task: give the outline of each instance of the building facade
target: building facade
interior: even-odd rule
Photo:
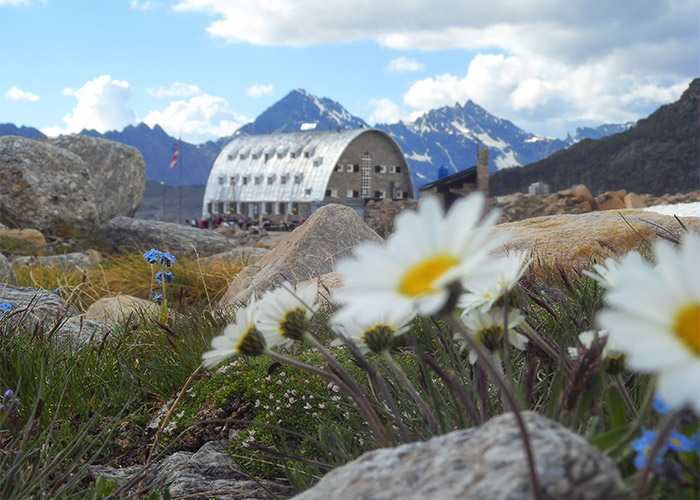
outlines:
[[[255,220],[266,218],[276,223],[305,219],[321,205],[336,203],[352,206],[362,217],[365,203],[370,200],[415,198],[414,191],[407,163],[398,145],[385,132],[374,129],[354,129],[350,130],[319,132],[296,132],[236,137],[223,149],[215,161],[206,186],[202,210],[202,218],[247,218]]]

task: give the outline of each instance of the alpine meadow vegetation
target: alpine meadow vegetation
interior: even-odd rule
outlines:
[[[206,441],[221,440],[234,461],[252,478],[284,478],[299,492],[313,485],[323,474],[371,450],[407,443],[478,425],[503,412],[513,412],[520,423],[520,443],[526,449],[534,498],[541,498],[535,456],[520,414],[527,409],[555,420],[580,435],[616,462],[634,498],[696,498],[700,492],[700,389],[700,238],[679,228],[678,236],[654,243],[640,242],[639,249],[619,258],[591,262],[587,269],[566,269],[520,253],[493,258],[492,251],[508,241],[490,236],[499,214],[483,214],[484,200],[478,193],[458,201],[446,214],[434,199],[422,199],[417,210],[400,213],[385,245],[364,242],[336,266],[345,286],[328,299],[319,284],[281,281],[278,287],[236,307],[220,308],[217,303],[241,265],[181,257],[156,249],[106,256],[101,265],[82,271],[16,266],[20,285],[54,290],[81,312],[99,298],[122,293],[156,301],[158,314],[135,314],[103,338],[79,345],[55,340],[59,324],[31,322],[26,310],[0,303],[0,391],[0,489],[2,498],[167,498],[167,491],[136,491],[90,475],[91,464],[122,466],[150,463],[177,450],[194,450]]]

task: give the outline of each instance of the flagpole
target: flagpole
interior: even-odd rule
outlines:
[[[178,168],[179,168],[178,172],[179,176],[178,189],[178,202],[179,224],[182,224],[182,150],[181,133],[180,135],[179,143],[180,147],[179,164]]]

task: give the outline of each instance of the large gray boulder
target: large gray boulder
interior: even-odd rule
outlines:
[[[61,230],[72,228],[84,231],[93,230],[98,224],[98,216],[90,173],[82,159],[74,153],[47,143],[15,136],[5,136],[0,138],[0,215],[18,226],[29,227],[52,233]]]
[[[141,154],[136,148],[106,139],[75,134],[46,139],[48,143],[74,153],[82,159],[89,173],[92,190],[93,200],[97,209],[100,222],[105,222],[116,216],[126,216],[133,217],[140,206],[142,202],[145,189],[146,171],[145,163]]]
[[[259,296],[265,291],[275,287],[285,280],[298,284],[334,271],[337,262],[350,256],[355,246],[365,241],[383,242],[383,239],[363,222],[352,208],[336,204],[329,204],[319,209],[303,224],[287,235],[268,253],[257,262],[245,268],[235,277],[221,301],[219,306],[236,305],[247,302],[252,295]]]
[[[262,500],[288,498],[294,493],[293,488],[281,481],[253,480],[243,473],[240,468],[218,442],[211,441],[205,444],[196,453],[186,452],[178,452],[152,464],[147,472],[142,465],[117,469],[107,466],[91,466],[92,475],[115,481],[121,486],[138,477],[144,477],[144,487],[150,490],[167,488],[172,498],[186,498],[192,500],[207,500],[214,498],[221,500]]]
[[[114,218],[108,222],[99,226],[98,231],[99,236],[117,249],[135,248],[147,250],[153,248],[163,251],[168,251],[177,257],[185,255],[190,256],[206,256],[231,250],[235,248],[235,244],[225,237],[213,231],[174,223],[130,218],[121,216]]]
[[[429,499],[452,500],[527,500],[533,498],[529,477],[529,471],[520,433],[513,415],[507,414],[492,419],[481,427],[457,431],[422,442],[371,452],[327,474],[318,484],[293,499],[298,500],[352,500],[361,499],[384,500],[422,500]],[[551,500],[609,500],[625,498],[625,485],[614,462],[584,439],[557,423],[531,412],[524,412],[523,417],[530,435],[543,499]]]

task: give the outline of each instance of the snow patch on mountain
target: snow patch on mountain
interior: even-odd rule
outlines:
[[[516,166],[521,166],[519,162],[515,158],[515,154],[513,150],[505,151],[494,160],[496,167],[499,170]]]
[[[406,158],[410,160],[425,162],[432,163],[432,159],[430,155],[426,154],[421,154],[414,152],[409,155],[405,155]]]

